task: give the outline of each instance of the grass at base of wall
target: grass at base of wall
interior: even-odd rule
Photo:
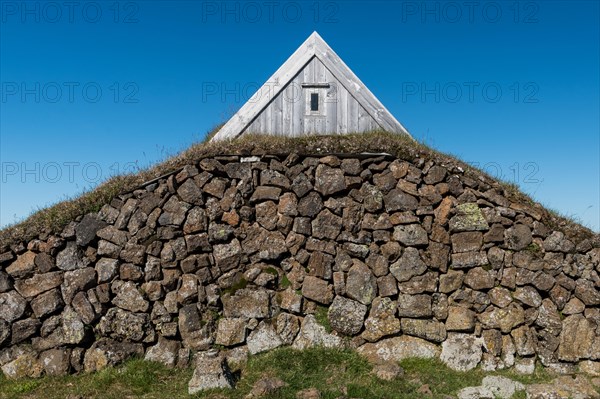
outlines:
[[[393,399],[419,399],[424,398],[443,399],[448,395],[455,396],[460,389],[469,386],[478,386],[486,373],[478,369],[464,373],[448,369],[439,360],[409,359],[400,363],[405,371],[404,375],[392,381],[380,381],[371,374],[372,366],[354,351],[317,348],[299,351],[288,348],[282,348],[266,353],[250,357],[241,374],[235,390],[215,390],[191,396],[187,395],[187,385],[193,373],[193,369],[170,369],[158,364],[137,359],[131,360],[116,368],[109,368],[97,373],[62,377],[44,377],[40,379],[12,381],[0,376],[0,399],[40,398],[49,399],[112,399],[135,398],[170,399],[186,397],[208,399],[242,399],[250,392],[255,382],[264,377],[276,377],[289,384],[275,394],[264,397],[270,399],[295,398],[296,392],[309,388],[317,388],[321,393],[321,399],[332,399],[341,397],[372,399],[380,398]],[[508,372],[495,373],[529,384],[548,381],[552,376],[538,368],[532,376],[521,376]],[[426,396],[418,390],[426,384],[433,395]],[[517,393],[514,399],[524,397],[523,393]]]

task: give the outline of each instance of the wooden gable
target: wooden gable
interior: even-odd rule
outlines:
[[[382,130],[410,135],[316,32],[314,32],[256,93],[217,133],[211,140],[231,139],[245,133],[254,133],[291,136],[298,136],[312,134],[335,134],[360,133],[375,130]]]

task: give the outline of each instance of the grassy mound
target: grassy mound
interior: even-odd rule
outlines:
[[[449,167],[453,166],[460,167],[467,176],[483,179],[493,185],[499,185],[504,192],[504,196],[514,202],[538,207],[543,215],[543,221],[548,227],[562,231],[576,242],[594,235],[591,230],[553,211],[543,208],[529,197],[518,190],[514,184],[500,182],[481,171],[472,167],[452,156],[436,151],[403,135],[377,131],[371,133],[330,136],[307,136],[295,138],[261,135],[245,135],[231,141],[208,142],[200,143],[165,161],[138,173],[113,177],[92,190],[76,197],[39,210],[22,222],[8,227],[0,231],[0,252],[5,250],[12,244],[59,232],[71,221],[84,214],[97,211],[118,195],[132,191],[147,182],[169,174],[178,172],[184,165],[196,163],[203,158],[222,155],[286,155],[290,153],[309,155],[352,153],[388,153],[400,159],[414,163],[431,160]]]

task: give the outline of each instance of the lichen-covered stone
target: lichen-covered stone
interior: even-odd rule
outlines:
[[[393,235],[393,239],[401,243],[406,246],[418,246],[427,245],[428,241],[427,233],[420,225],[416,224],[409,224],[407,225],[401,225],[395,227]]]
[[[223,304],[223,313],[225,317],[260,318],[265,318],[270,316],[270,298],[268,292],[262,289],[240,289],[230,296],[225,296],[222,298]]]
[[[330,324],[333,329],[345,335],[350,336],[358,334],[362,328],[365,316],[367,311],[367,307],[361,303],[338,295],[335,298],[329,308],[328,315],[328,319]]]
[[[10,291],[5,293],[0,294],[0,317],[5,320],[9,322],[15,321],[21,317],[24,313],[27,305],[27,301],[16,291]]]
[[[440,356],[440,360],[449,367],[454,370],[463,372],[468,371],[476,367],[482,359],[482,350],[483,340],[472,335],[461,333],[451,333],[442,344],[442,351]]]
[[[476,203],[466,203],[457,205],[455,209],[456,215],[451,218],[449,222],[450,232],[474,231],[485,231],[489,229],[489,226],[479,207]]]
[[[226,346],[233,346],[244,342],[246,337],[246,323],[245,319],[239,318],[223,318],[218,321],[215,344]]]
[[[325,305],[329,305],[333,300],[333,287],[326,281],[316,277],[310,276],[306,276],[303,283],[302,288],[302,295],[307,298]]]
[[[255,330],[251,332],[247,339],[248,350],[250,354],[255,354],[266,351],[271,350],[283,345],[283,342],[273,326],[270,324],[262,321]]]
[[[420,257],[419,252],[416,248],[410,247],[405,249],[400,259],[390,266],[390,273],[400,282],[408,281],[413,277],[421,275],[427,271],[427,266]]]
[[[375,342],[386,336],[397,334],[400,330],[400,320],[396,317],[397,305],[390,298],[384,297],[378,297],[373,300],[369,314],[364,323],[365,330],[361,335],[361,337],[370,342]]]
[[[403,335],[402,336],[389,338],[381,340],[375,343],[367,343],[361,346],[357,349],[358,353],[365,357],[372,363],[386,362],[390,361],[397,362],[409,358],[419,358],[430,359],[439,357],[440,351],[438,346],[420,338]]]
[[[354,260],[353,265],[348,272],[345,288],[347,296],[365,305],[369,305],[376,296],[377,294],[377,288],[376,279],[367,265],[360,261]]]
[[[339,337],[326,332],[325,327],[319,324],[313,315],[308,315],[303,318],[300,330],[292,346],[292,348],[300,350],[314,347],[337,348],[341,348],[343,345],[343,340]]]
[[[140,344],[125,342],[121,342],[104,338],[97,341],[86,351],[84,359],[84,368],[86,372],[99,371],[107,367],[115,366],[134,356],[143,356],[143,346]]]

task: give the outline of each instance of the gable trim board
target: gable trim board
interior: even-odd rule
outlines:
[[[250,125],[265,111],[267,118],[271,112],[270,106],[278,96],[283,95],[284,91],[295,78],[315,59],[319,61],[331,77],[335,79],[353,100],[358,103],[353,105],[363,109],[379,128],[389,132],[402,133],[411,137],[408,132],[394,117],[320,36],[317,32],[313,32],[309,37],[240,109],[213,137],[211,141],[235,138],[245,133]],[[315,92],[325,91],[330,84],[321,77],[313,82],[303,82],[299,85],[301,90],[306,88]],[[302,132],[287,132],[287,135],[295,136],[309,134],[304,127]],[[339,131],[327,126],[325,133],[336,133]],[[301,96],[294,101],[305,101],[305,97]],[[336,101],[349,100],[336,97]],[[275,134],[285,134],[281,130]],[[290,118],[288,114],[283,118]]]

